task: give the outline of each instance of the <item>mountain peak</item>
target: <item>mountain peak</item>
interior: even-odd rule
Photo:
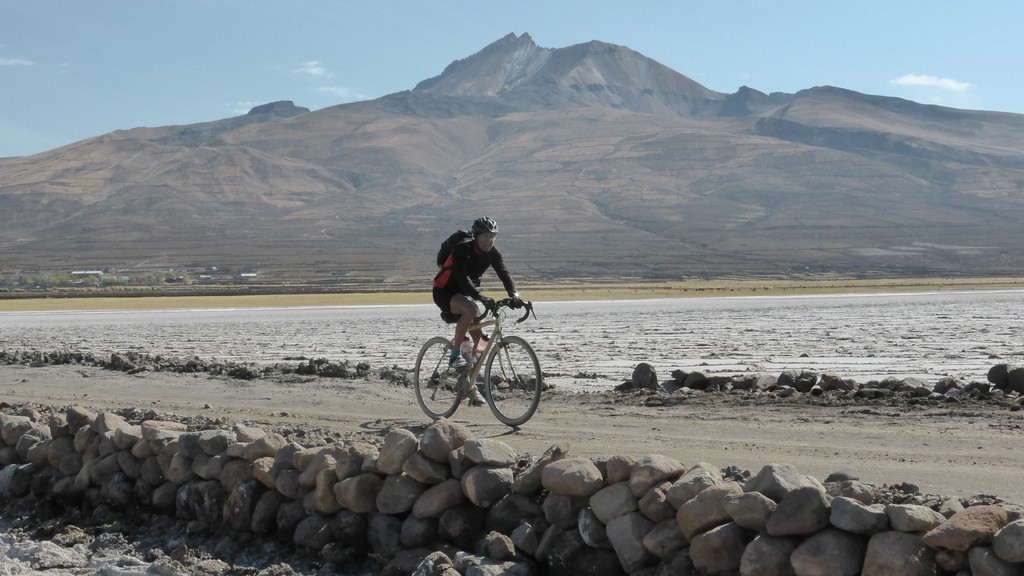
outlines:
[[[540,48],[528,34],[508,34],[471,56],[451,63],[440,75],[419,83],[413,91],[455,97],[497,98],[516,109],[531,110],[546,108],[606,107],[635,112],[685,116],[704,115],[715,109],[724,96],[628,48],[595,40],[559,49]]]
[[[292,100],[284,100],[282,101],[277,101],[253,107],[247,114],[248,116],[265,115],[279,117],[289,117],[311,111],[308,108],[296,106]]]

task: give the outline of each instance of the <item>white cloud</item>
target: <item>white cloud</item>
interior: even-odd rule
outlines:
[[[972,87],[972,84],[955,80],[950,78],[942,78],[926,75],[907,74],[891,81],[892,84],[904,86],[916,86],[933,87],[955,92],[963,92]]]
[[[320,77],[332,77],[334,74],[325,68],[320,61],[309,61],[301,64],[295,71],[296,73],[307,74]]]
[[[32,61],[20,58],[0,58],[0,66],[7,66],[11,67],[20,66],[33,66],[35,63]]]

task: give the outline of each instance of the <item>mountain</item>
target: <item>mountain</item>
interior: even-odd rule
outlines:
[[[179,272],[225,276],[258,272],[263,280],[344,286],[384,282],[425,288],[434,271],[433,255],[442,238],[481,214],[495,217],[503,228],[499,243],[517,279],[534,281],[568,278],[676,278],[828,272],[857,275],[1017,275],[1024,265],[1024,115],[944,108],[824,86],[784,95],[743,87],[733,94],[718,93],[626,47],[596,41],[557,49],[541,48],[527,35],[510,34],[409,90],[370,100],[310,111],[288,102],[269,103],[238,117],[194,125],[141,128],[113,132],[29,157],[0,159],[1,279],[101,268],[128,278]]]

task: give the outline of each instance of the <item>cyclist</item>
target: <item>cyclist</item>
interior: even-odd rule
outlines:
[[[472,227],[472,236],[455,245],[433,281],[433,300],[440,309],[442,318],[450,322],[455,320],[455,332],[451,354],[451,367],[462,370],[472,365],[472,359],[463,356],[459,345],[465,337],[472,322],[480,313],[476,301],[492,307],[495,301],[484,296],[478,289],[482,274],[489,268],[493,268],[509,296],[519,298],[514,283],[506,268],[501,254],[494,245],[499,229],[498,224],[488,216],[474,220]],[[474,351],[483,335],[482,330],[478,329],[471,332]],[[474,385],[471,391],[471,399],[475,401],[479,397]]]

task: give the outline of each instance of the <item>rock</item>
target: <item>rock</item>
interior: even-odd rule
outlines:
[[[666,520],[674,519],[676,510],[668,501],[667,492],[671,488],[672,484],[666,481],[650,488],[646,494],[639,499],[638,504],[638,509],[644,516],[656,523]]]
[[[1007,562],[1018,563],[1024,563],[1024,520],[1016,520],[1004,526],[993,536],[992,547],[996,555],[1001,559]]]
[[[247,532],[251,530],[253,523],[253,515],[261,496],[267,489],[254,479],[237,484],[228,496],[223,509],[224,522],[237,532]]]
[[[341,506],[335,494],[334,488],[338,481],[337,474],[333,468],[324,468],[317,476],[316,483],[312,492],[312,496],[313,510],[317,513],[325,515],[329,515],[334,514],[341,510]]]
[[[334,565],[342,565],[350,563],[353,559],[361,557],[369,545],[370,520],[375,514],[360,514],[345,510],[341,510],[334,518],[336,540],[330,544],[334,548],[323,550],[324,560],[332,561],[330,557],[334,552],[339,556],[339,560],[333,560]],[[430,543],[436,541],[436,526],[429,539]],[[406,522],[401,522],[400,530],[404,530]],[[433,521],[418,521],[407,519],[416,522],[437,523]]]
[[[432,423],[424,432],[421,437],[419,450],[428,458],[436,462],[444,464],[448,463],[448,456],[451,451],[463,446],[472,436],[469,428],[464,425],[456,423],[444,418],[440,418]]]
[[[967,554],[968,563],[970,567],[971,574],[975,576],[1019,576],[1022,572],[1020,566],[1006,561],[998,557],[994,552],[992,547],[984,546],[973,546]]]
[[[666,456],[654,454],[642,457],[635,462],[630,473],[629,486],[634,496],[638,498],[642,496],[653,486],[667,480],[675,480],[685,472],[685,465],[674,459]]]
[[[744,487],[744,492],[759,492],[776,502],[780,502],[787,493],[795,489],[803,487],[819,487],[823,493],[825,489],[818,480],[800,474],[792,464],[770,464],[763,467],[756,476],[747,481]]]
[[[579,511],[587,506],[588,499],[585,497],[574,497],[551,493],[545,498],[541,506],[544,514],[544,518],[551,524],[563,529],[570,528],[575,525],[579,515]]]
[[[791,491],[783,498],[769,518],[766,527],[767,533],[774,536],[805,535],[810,535],[822,530],[828,526],[830,514],[830,499],[822,488],[815,487],[802,487]]]
[[[532,494],[541,488],[543,471],[546,466],[552,462],[566,458],[568,454],[568,448],[560,443],[549,447],[536,462],[531,463],[515,478],[512,488],[513,492],[517,494]]]
[[[746,530],[734,523],[729,523],[714,528],[696,536],[691,540],[689,554],[695,568],[703,573],[718,574],[738,570],[747,544],[750,539]]]
[[[235,442],[235,433],[224,430],[206,430],[196,433],[198,445],[202,452],[208,456],[215,456],[225,451],[229,445]]]
[[[427,487],[414,479],[404,474],[394,474],[386,477],[376,498],[376,510],[384,514],[400,514],[411,511],[412,507]]]
[[[935,551],[935,560],[940,569],[953,573],[957,573],[967,565],[967,556],[965,552],[940,549]]]
[[[267,489],[275,490],[276,486],[276,477],[277,471],[273,469],[274,461],[273,457],[261,457],[252,462],[252,469],[253,477],[264,485]]]
[[[131,510],[134,506],[134,498],[135,494],[134,485],[123,472],[118,472],[111,477],[100,486],[100,493],[105,503],[115,510],[124,511]]]
[[[438,518],[448,509],[462,504],[466,499],[459,480],[450,478],[442,482],[427,488],[417,499],[412,508],[412,516],[416,518]]]
[[[601,472],[590,459],[582,458],[568,458],[552,462],[543,469],[542,476],[542,486],[552,493],[567,496],[589,497],[604,486],[604,481]]]
[[[287,445],[286,439],[278,433],[264,433],[244,446],[242,457],[247,461],[253,462],[260,458],[273,457],[282,449]],[[245,430],[250,430],[246,427]]]
[[[406,459],[403,465],[402,472],[407,475],[426,485],[434,485],[443,481],[448,478],[450,474],[450,470],[447,464],[437,462],[428,458],[420,452],[415,452]]]
[[[796,573],[802,576],[855,576],[861,572],[865,550],[867,546],[867,539],[863,536],[856,535],[833,528],[827,528],[810,536],[796,547],[791,557],[791,563]]]
[[[316,551],[320,551],[329,543],[335,539],[335,533],[333,518],[317,515],[309,515],[299,521],[295,527],[293,534],[293,542],[296,546],[309,549]]]
[[[996,389],[1007,389],[1007,377],[1009,370],[1008,364],[1003,363],[992,366],[987,373],[987,379]]]
[[[845,497],[839,497],[832,500],[829,522],[832,526],[852,533],[869,535],[888,530],[890,526],[889,517],[885,508],[880,506],[867,506],[856,500]]]
[[[301,521],[307,517],[301,500],[290,500],[282,503],[278,510],[276,522],[277,526],[277,533],[278,537],[286,541],[294,541],[297,529]],[[314,528],[312,525],[305,528],[307,529]]]
[[[438,522],[437,518],[417,518],[410,515],[405,518],[402,522],[400,537],[401,546],[407,550],[413,550],[425,547],[435,542],[438,537]]]
[[[943,517],[948,519],[958,512],[965,510],[963,505],[957,498],[947,498],[939,505],[938,512],[943,515]]]
[[[791,386],[801,393],[807,393],[818,384],[818,374],[812,371],[808,371],[804,370],[797,374]],[[781,383],[781,376],[780,378],[780,385]]]
[[[296,452],[294,457],[299,465],[295,467],[300,470],[299,483],[302,487],[311,488],[315,486],[317,476],[322,470],[336,467],[335,447],[325,447],[311,453],[306,451],[302,451]]]
[[[192,460],[180,453],[174,455],[171,459],[168,468],[165,473],[166,479],[171,482],[180,486],[185,484],[195,477],[192,467]]]
[[[503,467],[499,468],[483,465],[478,465],[464,474],[461,480],[462,490],[471,503],[482,508],[489,508],[506,496],[510,494],[513,480],[513,474],[511,469]]]
[[[732,520],[724,509],[724,501],[728,496],[742,493],[742,488],[738,483],[726,482],[703,491],[695,497],[678,508],[676,519],[682,532],[687,541],[692,541],[697,534],[727,523]]]
[[[673,556],[686,547],[686,542],[677,521],[673,518],[658,523],[647,533],[642,542],[645,549],[662,559],[669,558]]]
[[[1007,512],[1001,507],[989,505],[980,505],[966,508],[950,517],[946,522],[923,535],[923,542],[928,546],[966,552],[973,546],[980,545],[984,546],[992,542],[995,533],[1007,524],[1008,519]]]
[[[340,505],[346,509],[359,513],[367,513],[377,509],[377,497],[384,486],[384,478],[368,473],[343,480],[334,485],[334,494]],[[279,486],[281,483],[279,477]]]
[[[603,488],[589,498],[589,505],[595,515],[603,524],[607,524],[619,516],[636,511],[638,507],[638,499],[633,495],[629,482],[621,482]]]
[[[905,532],[926,532],[942,524],[946,519],[942,514],[926,506],[907,504],[895,504],[886,507],[885,512],[889,519],[894,530]]]
[[[278,512],[285,499],[279,492],[271,489],[262,492],[252,512],[250,528],[253,533],[259,535],[269,535],[274,533],[277,528],[277,518]]]
[[[378,454],[376,447],[365,443],[357,443],[348,445],[334,453],[335,459],[335,470],[340,480],[356,476],[366,471],[364,467],[368,461],[375,460]],[[447,466],[442,465],[446,475],[448,471]]]
[[[604,474],[606,483],[609,485],[629,480],[631,475],[632,469],[639,457],[632,455],[614,455],[607,458],[604,463]]]
[[[510,533],[524,521],[541,523],[544,515],[542,507],[535,497],[516,494],[511,494],[501,500],[487,511],[487,525],[489,530],[496,530],[506,534]]]
[[[746,546],[741,557],[739,571],[744,576],[797,576],[790,561],[791,556],[798,544],[799,540],[795,538],[775,537],[762,533]]]
[[[698,465],[688,471],[675,481],[666,493],[669,503],[676,508],[688,501],[705,489],[723,482],[721,474],[717,469],[707,466]]]
[[[513,560],[516,556],[514,545],[510,537],[495,531],[491,531],[484,537],[484,549],[488,558],[500,562]]]
[[[739,494],[730,494],[723,498],[722,504],[725,512],[735,523],[742,527],[760,532],[764,530],[771,515],[777,506],[775,502],[758,492],[748,492]]]
[[[401,550],[402,521],[398,518],[377,512],[369,514],[366,530],[367,542],[373,554],[386,558],[394,557]]]
[[[75,406],[70,408],[65,412],[65,416],[68,426],[69,433],[73,435],[86,426],[90,426],[96,417],[95,413],[83,407]],[[188,428],[179,424],[182,432]]]
[[[706,374],[696,371],[688,374],[682,384],[683,388],[686,388],[699,391],[706,390],[709,384],[709,378]]]
[[[866,506],[868,506],[874,503],[874,497],[870,488],[859,481],[855,480],[846,480],[846,481],[826,483],[827,493],[834,498],[843,497],[852,499]]]
[[[888,531],[875,534],[871,537],[864,555],[864,563],[862,576],[930,576],[938,574],[938,566],[935,561],[935,551],[924,544],[920,535],[897,531]]]
[[[485,533],[485,512],[469,503],[446,510],[440,517],[438,527],[439,538],[451,542],[463,549],[470,550],[474,549],[476,543]]]
[[[515,464],[518,458],[514,450],[507,443],[492,439],[483,439],[477,440],[471,439],[466,441],[463,447],[465,451],[466,458],[475,463],[490,466],[502,466],[509,467]]]
[[[654,367],[648,363],[642,362],[635,367],[632,373],[631,379],[632,387],[636,389],[643,389],[656,390],[660,387],[656,371]]]
[[[275,478],[275,489],[287,498],[294,500],[302,498],[303,491],[308,490],[299,483],[300,471],[293,469],[285,469],[278,472]]]
[[[1007,390],[1024,395],[1024,367],[1013,367],[1008,370],[1007,377]]]
[[[222,459],[223,465],[219,473],[213,474],[219,477],[221,483],[226,491],[230,492],[239,483],[253,478],[252,467],[247,461],[239,459]],[[213,468],[213,462],[218,458],[211,458],[211,468]],[[314,487],[316,482],[314,478]]]
[[[537,531],[530,522],[523,521],[513,530],[510,536],[516,548],[531,556],[535,556],[537,551],[538,545]]]
[[[818,384],[822,390],[826,392],[833,391],[852,391],[856,389],[856,385],[853,381],[844,379],[838,375],[832,372],[826,372],[821,375]]]
[[[628,574],[656,561],[656,557],[643,546],[644,537],[654,528],[654,524],[637,512],[632,512],[614,519],[608,524],[606,529],[608,539],[617,556],[622,567]]]
[[[418,449],[418,439],[411,431],[404,429],[396,429],[388,433],[378,455],[376,465],[380,472],[387,475],[393,475],[401,473],[404,461]]]
[[[601,521],[591,508],[584,508],[579,511],[577,523],[576,527],[585,543],[592,548],[612,548],[611,542],[608,538],[606,524]]]

